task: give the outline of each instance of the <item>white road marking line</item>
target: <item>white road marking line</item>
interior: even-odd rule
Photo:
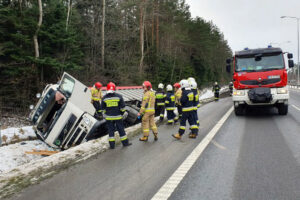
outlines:
[[[217,123],[213,128],[201,142],[192,152],[185,160],[177,169],[172,175],[158,191],[152,198],[152,200],[167,200],[171,195],[187,173],[191,168],[196,161],[201,155],[205,149],[212,140],[214,137],[233,111],[233,107],[231,107],[227,112]]]
[[[294,105],[292,105],[293,107],[299,111],[300,111],[300,108]]]

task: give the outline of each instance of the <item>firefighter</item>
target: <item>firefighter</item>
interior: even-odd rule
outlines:
[[[180,100],[182,93],[182,89],[181,91],[180,84],[178,83],[176,83],[172,86],[174,86],[175,94],[175,105],[177,108],[178,114],[179,115],[175,116],[174,120],[175,124],[182,116],[182,110]]]
[[[213,85],[213,90],[215,97],[215,101],[218,101],[219,99],[220,85],[219,87],[218,82],[215,82],[214,87]]]
[[[179,140],[184,133],[186,128],[186,122],[188,119],[189,125],[190,123],[191,132],[189,135],[190,138],[196,138],[198,133],[198,127],[196,124],[194,117],[194,94],[192,90],[191,89],[190,85],[187,80],[182,80],[180,83],[182,90],[182,95],[180,100],[182,108],[182,116],[180,122],[180,127],[178,133],[174,134],[172,134],[173,137]]]
[[[166,95],[164,91],[164,86],[161,82],[158,86],[158,89],[156,93],[155,94],[156,101],[155,112],[155,116],[160,116],[160,121],[163,121],[164,117],[165,107],[165,101]]]
[[[173,91],[173,87],[170,85],[168,85],[166,89],[167,89],[167,94],[165,103],[167,112],[168,124],[168,125],[172,125],[174,123],[175,113],[174,115],[175,105],[175,96]]]
[[[198,110],[200,104],[199,101],[199,90],[197,88],[197,83],[194,81],[193,80],[190,84],[193,92],[194,94],[194,118],[199,129],[200,124],[199,122],[197,110]]]
[[[233,83],[231,81],[229,84],[229,89],[231,97],[233,93]]]
[[[138,114],[138,117],[142,116],[142,121],[143,137],[142,137],[138,140],[143,141],[148,141],[148,137],[151,129],[154,135],[154,139],[155,141],[158,140],[158,132],[157,127],[154,120],[155,110],[154,108],[155,104],[155,94],[153,90],[152,91],[152,86],[150,82],[148,81],[144,81],[143,85],[144,93],[143,97],[142,102],[141,108]]]
[[[116,86],[114,83],[110,82],[107,86],[107,93],[103,98],[101,104],[101,109],[104,114],[106,121],[106,125],[108,130],[109,136],[109,140],[110,148],[113,149],[115,148],[115,139],[114,134],[116,129],[119,133],[120,137],[123,146],[129,146],[133,143],[129,143],[127,136],[125,132],[123,121],[128,115],[128,114],[125,109],[125,104],[123,98],[120,94],[116,93]]]
[[[102,118],[101,107],[100,103],[103,96],[102,94],[101,87],[102,89],[102,84],[100,82],[96,82],[92,88],[91,89],[91,102],[95,108],[96,110],[95,116],[98,118]]]

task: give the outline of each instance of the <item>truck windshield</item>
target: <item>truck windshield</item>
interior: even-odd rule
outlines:
[[[237,72],[248,72],[267,71],[279,69],[283,69],[284,67],[284,63],[282,53],[274,55],[262,55],[260,60],[255,60],[255,56],[253,54],[252,57],[236,57],[236,61],[235,70]]]
[[[75,85],[75,81],[70,77],[66,75],[65,75],[62,81],[61,82],[60,87],[59,85],[59,90],[68,98],[70,97],[73,91],[74,85]]]

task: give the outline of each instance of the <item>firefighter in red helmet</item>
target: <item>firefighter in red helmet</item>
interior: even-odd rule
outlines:
[[[154,120],[155,110],[155,94],[153,90],[152,91],[152,86],[150,82],[148,81],[144,81],[143,86],[144,92],[144,96],[143,96],[141,108],[138,115],[140,116],[144,116],[142,118],[142,125],[143,133],[143,137],[140,138],[140,141],[148,141],[148,137],[151,129],[154,135],[154,139],[155,141],[158,140],[158,132],[157,127]]]
[[[110,148],[113,149],[115,148],[115,130],[119,131],[120,138],[123,145],[123,146],[127,146],[131,145],[128,140],[127,136],[125,132],[123,121],[128,115],[128,114],[125,109],[125,103],[122,96],[114,91],[116,91],[116,86],[114,83],[110,82],[107,86],[107,93],[103,98],[101,104],[101,109],[104,114],[109,135],[109,140]]]
[[[181,95],[182,97],[182,92],[181,87],[179,83],[176,83],[172,86],[174,86],[175,92],[175,106],[177,107],[178,115],[174,118],[175,122],[176,123],[182,116],[182,109],[180,101]]]
[[[100,82],[96,82],[92,88],[90,89],[91,91],[91,102],[95,108],[96,110],[96,117],[98,117],[102,116],[101,112],[101,108],[100,103],[103,96],[102,94],[101,87],[102,89],[102,84]]]

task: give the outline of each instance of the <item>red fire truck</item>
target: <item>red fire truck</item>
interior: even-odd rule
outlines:
[[[233,74],[234,88],[232,97],[234,105],[235,113],[237,115],[243,115],[246,106],[276,106],[280,115],[286,115],[288,112],[288,105],[289,93],[287,85],[288,81],[287,69],[285,62],[284,55],[287,54],[289,68],[294,67],[293,56],[292,54],[283,52],[281,48],[274,48],[270,46],[267,48],[250,49],[246,48],[241,51],[236,52],[233,59],[227,59],[227,65],[226,69],[230,74],[231,68],[231,64],[233,61]]]

